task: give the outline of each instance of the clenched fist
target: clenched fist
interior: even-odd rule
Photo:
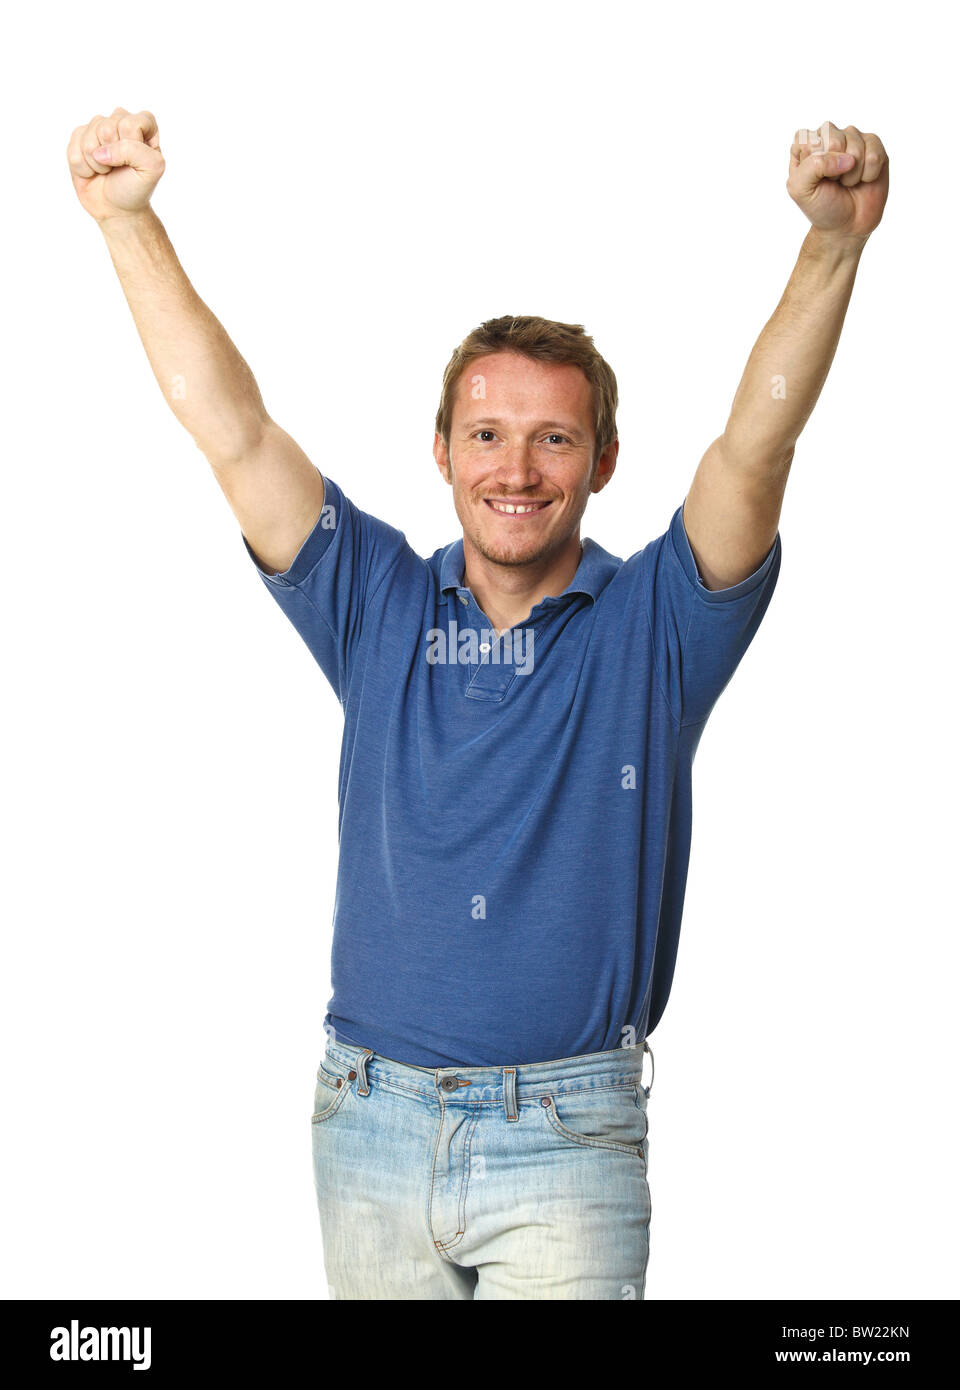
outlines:
[[[888,193],[889,175],[888,156],[878,135],[861,132],[851,125],[841,130],[827,120],[818,130],[798,129],[791,147],[790,168],[787,186],[790,195],[817,229],[831,237],[864,241],[880,222]]]
[[[98,116],[74,130],[67,148],[67,156],[75,190],[83,207],[97,222],[138,213],[146,207],[166,165],[159,147],[158,127],[154,116],[148,111],[131,113],[119,107],[108,117]]]

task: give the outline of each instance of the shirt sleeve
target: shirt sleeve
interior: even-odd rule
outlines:
[[[267,574],[241,531],[242,541],[264,584],[302,638],[336,692],[342,705],[346,700],[354,660],[371,602],[385,577],[402,556],[413,554],[402,532],[356,507],[333,481],[324,475],[324,506],[316,524],[286,572]]]
[[[767,555],[755,571],[736,585],[716,590],[707,589],[700,577],[684,524],[682,503],[676,510],[665,534],[644,548],[642,568],[645,606],[653,643],[655,664],[661,687],[676,721],[682,726],[704,722],[744,656],[766,612],[778,578],[781,559],[781,539],[779,530]]]

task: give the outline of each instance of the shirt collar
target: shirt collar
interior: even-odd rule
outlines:
[[[591,538],[585,538],[582,542],[581,559],[571,584],[554,600],[578,593],[585,593],[595,602],[619,563]],[[440,590],[445,593],[452,589],[459,590],[463,587],[464,567],[464,548],[462,538],[448,546],[443,553],[440,566]]]

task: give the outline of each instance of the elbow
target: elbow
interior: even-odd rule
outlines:
[[[252,421],[242,426],[220,431],[213,437],[205,436],[201,438],[195,435],[194,440],[214,470],[231,470],[248,460],[262,449],[271,422],[265,418]]]
[[[788,471],[792,463],[797,441],[786,442],[782,440],[754,437],[748,438],[725,435],[720,440],[720,453],[725,465],[737,472],[754,477],[780,477]]]

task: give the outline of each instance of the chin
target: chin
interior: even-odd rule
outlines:
[[[512,544],[505,544],[500,538],[494,539],[480,536],[474,538],[475,547],[489,561],[506,565],[522,565],[537,561],[550,552],[552,546],[548,543],[535,543],[518,541]]]

